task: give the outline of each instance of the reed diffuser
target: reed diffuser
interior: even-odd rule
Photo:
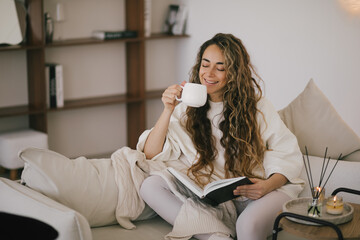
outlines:
[[[320,217],[321,215],[325,192],[325,187],[336,166],[338,162],[341,158],[342,154],[340,154],[340,155],[326,178],[325,177],[330,160],[330,155],[328,158],[327,156],[327,152],[328,148],[326,147],[322,165],[319,181],[319,183],[315,188],[312,175],[309,157],[307,148],[305,145],[306,158],[306,160],[304,154],[303,156],[303,160],[308,180],[310,189],[312,195],[312,199],[308,206],[307,212],[308,216],[315,217]],[[327,179],[324,181],[322,180]]]

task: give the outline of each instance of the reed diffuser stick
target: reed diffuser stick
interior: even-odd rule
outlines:
[[[305,169],[309,183],[310,191],[312,195],[313,199],[315,197],[314,195],[313,186],[311,184],[310,177],[309,173],[308,168],[309,167],[306,163],[304,155],[303,156],[302,155]]]
[[[313,189],[314,187],[312,174],[310,165],[310,161],[309,159],[307,147],[305,146],[306,155],[307,159],[307,161],[309,172],[310,177],[309,182],[312,188]],[[313,190],[311,191],[313,192]]]
[[[341,153],[340,155],[336,161],[336,162],[333,167],[329,175],[328,176],[328,177],[323,186],[323,188],[324,188],[329,179],[333,172],[340,159],[342,155]],[[329,158],[330,160],[330,157]],[[322,189],[321,190],[322,192]]]
[[[324,172],[324,165],[326,164],[324,164],[326,160],[327,153],[328,147],[326,147],[324,156],[322,166],[320,177],[319,186],[321,186],[321,184],[324,174],[326,170]]]

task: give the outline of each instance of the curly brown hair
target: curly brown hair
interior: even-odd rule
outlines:
[[[214,44],[220,48],[225,58],[224,67],[225,67],[227,83],[222,96],[224,105],[223,114],[225,119],[220,123],[219,127],[223,134],[220,143],[225,149],[225,177],[228,178],[238,176],[243,176],[254,177],[253,170],[258,167],[262,168],[263,159],[266,148],[261,137],[259,127],[256,118],[258,111],[262,114],[257,108],[257,103],[262,96],[262,91],[258,82],[254,79],[253,75],[261,81],[261,79],[250,62],[250,58],[241,40],[230,34],[219,33],[202,45],[198,53],[196,63],[193,67],[190,74],[190,82],[200,83],[199,71],[203,54],[207,47]],[[207,184],[214,171],[214,166],[213,162],[218,154],[215,145],[215,140],[212,134],[210,121],[207,117],[207,113],[210,108],[209,101],[203,107],[197,108],[188,107],[186,113],[187,119],[185,127],[191,136],[199,157],[198,161],[189,168],[188,175],[192,174],[198,184],[203,185]]]

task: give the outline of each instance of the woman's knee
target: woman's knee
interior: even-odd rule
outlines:
[[[236,223],[236,231],[238,236],[254,236],[254,235],[258,230],[259,232],[259,225],[262,223],[259,223],[256,217],[250,217],[242,215],[240,215],[237,220]]]
[[[146,202],[147,196],[153,195],[156,188],[163,187],[163,184],[164,180],[159,176],[153,175],[148,177],[143,181],[143,182],[140,188],[140,195]]]

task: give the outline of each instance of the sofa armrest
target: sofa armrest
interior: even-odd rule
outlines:
[[[45,196],[17,182],[4,178],[0,178],[0,211],[32,218],[36,219],[48,224],[57,230],[59,234],[59,240],[66,240],[70,239],[77,240],[91,240],[92,238],[90,226],[86,219],[79,213]]]

